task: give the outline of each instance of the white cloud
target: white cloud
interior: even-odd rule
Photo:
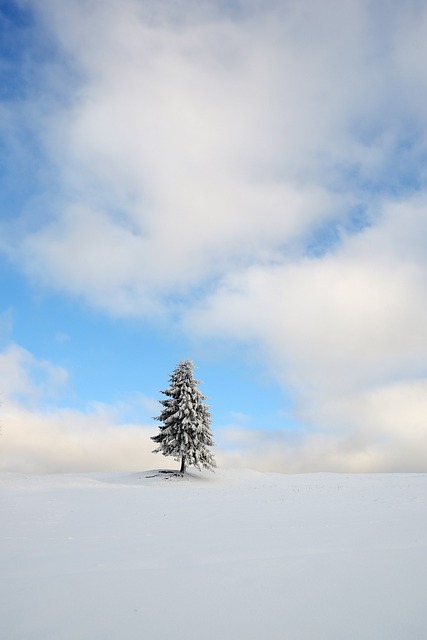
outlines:
[[[366,167],[372,172],[390,150],[381,143],[364,145],[351,132],[355,120],[378,110],[377,82],[383,68],[367,61],[371,43],[362,27],[365,18],[361,7],[345,3],[352,20],[331,5],[327,11],[303,4],[299,11],[286,3],[282,9],[254,6],[236,20],[206,8],[190,20],[192,7],[183,5],[180,22],[168,2],[155,11],[150,3],[92,3],[64,2],[46,5],[45,22],[79,71],[82,82],[70,100],[37,122],[43,133],[42,141],[60,173],[63,197],[58,198],[52,222],[27,235],[16,255],[31,276],[56,288],[85,296],[91,303],[117,313],[147,313],[172,293],[181,295],[241,265],[280,259],[280,251],[326,221],[346,218],[355,195],[342,195],[332,182],[339,162]],[[102,33],[102,38],[93,39],[94,32]]]
[[[13,402],[17,399],[28,404],[35,404],[45,397],[51,399],[58,396],[68,380],[68,373],[64,368],[44,360],[38,360],[32,354],[22,347],[12,343],[0,355],[0,374],[2,399]]]
[[[238,427],[226,427],[219,435],[223,446],[218,455],[222,465],[246,467],[263,471],[295,473],[319,471],[340,472],[422,472],[427,470],[427,379],[392,384],[363,393],[344,396],[337,395],[322,399],[322,404],[318,403],[311,418],[314,422],[319,416],[324,423],[323,428],[277,432],[253,431]]]
[[[381,19],[362,2],[296,3],[253,3],[233,15],[209,1],[196,8],[193,3],[182,3],[177,11],[169,1],[155,6],[151,2],[89,3],[63,1],[52,7],[50,2],[37,4],[45,25],[79,75],[67,100],[35,118],[47,153],[59,170],[60,182],[51,221],[25,235],[20,245],[11,250],[33,280],[86,298],[91,304],[121,315],[166,312],[171,298],[191,296],[194,291],[245,266],[283,262],[283,255],[294,255],[318,228],[331,221],[345,226],[354,204],[370,205],[374,221],[377,213],[370,194],[363,193],[359,183],[383,181],[400,144],[412,144],[414,158],[422,152],[422,136],[413,134],[427,122],[417,119],[407,122],[420,98],[413,93],[423,77],[422,69],[412,64],[411,33],[426,21],[426,13],[409,6]],[[63,91],[63,81],[49,69],[48,88]],[[401,83],[408,89],[402,96]]]
[[[214,334],[259,341],[276,367],[283,373],[283,379],[298,386],[336,391],[368,386],[381,380],[412,372],[420,375],[424,370],[427,346],[427,293],[425,287],[426,266],[422,251],[417,252],[416,246],[422,243],[423,225],[421,219],[427,209],[416,204],[417,218],[421,221],[408,232],[403,225],[411,225],[411,206],[391,206],[384,221],[356,236],[349,237],[335,253],[319,258],[306,258],[277,265],[255,266],[225,278],[220,288],[198,308],[190,310],[187,317],[187,330],[201,334]]]
[[[67,381],[67,371],[45,360],[40,360],[18,345],[12,344],[0,354],[0,377],[2,381],[0,416],[1,431],[0,470],[34,473],[99,470],[146,469],[156,465],[159,461],[151,454],[153,442],[149,439],[156,427],[124,422],[121,417],[130,411],[125,402],[114,405],[93,404],[85,412],[68,408],[54,408],[55,396]],[[151,410],[155,404],[149,397],[139,396],[133,400],[135,405],[141,405]]]
[[[2,446],[0,456],[0,469],[24,473],[47,473],[72,471],[117,470],[143,470],[163,464],[151,454],[153,429],[142,425],[122,424],[115,422],[114,416],[94,411],[85,413],[73,410],[37,411],[29,411],[21,406],[10,408],[4,408],[2,412]]]

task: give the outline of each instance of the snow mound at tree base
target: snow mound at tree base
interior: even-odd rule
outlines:
[[[149,479],[153,478],[157,478],[161,479],[168,480],[176,478],[184,479],[187,475],[179,471],[171,470],[158,470],[144,476]]]

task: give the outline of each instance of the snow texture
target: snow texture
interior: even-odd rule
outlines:
[[[160,401],[164,408],[160,416],[155,419],[163,423],[160,427],[160,433],[151,439],[160,445],[153,452],[162,454],[166,456],[173,456],[175,460],[181,461],[181,471],[185,471],[185,466],[193,466],[199,469],[203,468],[211,470],[216,466],[212,453],[206,448],[214,445],[210,426],[211,420],[208,406],[204,403],[205,398],[197,387],[199,381],[194,379],[193,372],[194,366],[191,361],[187,360],[179,363],[170,377],[170,387],[162,392],[168,399]]]
[[[427,474],[340,475],[336,474],[283,475],[220,470],[215,475],[196,472],[183,477],[153,472],[122,474],[92,474],[29,476],[14,474],[0,474],[2,524],[0,554],[2,573],[0,592],[1,637],[7,640],[112,640],[139,638],[188,640],[238,638],[249,640],[330,640],[425,639],[427,635],[427,608],[424,601],[427,570]]]

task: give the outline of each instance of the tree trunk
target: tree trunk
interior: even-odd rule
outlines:
[[[185,457],[183,456],[181,460],[181,464],[180,473],[185,474],[186,467],[185,462]]]

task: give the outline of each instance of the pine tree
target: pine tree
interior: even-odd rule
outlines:
[[[203,467],[212,471],[216,464],[213,456],[207,447],[214,446],[211,429],[211,415],[205,402],[206,398],[197,387],[199,381],[194,379],[193,373],[194,365],[190,360],[179,362],[171,375],[169,388],[161,392],[168,398],[160,401],[164,408],[160,415],[154,419],[164,423],[160,428],[160,433],[150,438],[159,445],[152,453],[161,453],[166,456],[174,456],[175,460],[181,461],[180,473],[185,473],[186,466],[194,466],[200,470]]]

